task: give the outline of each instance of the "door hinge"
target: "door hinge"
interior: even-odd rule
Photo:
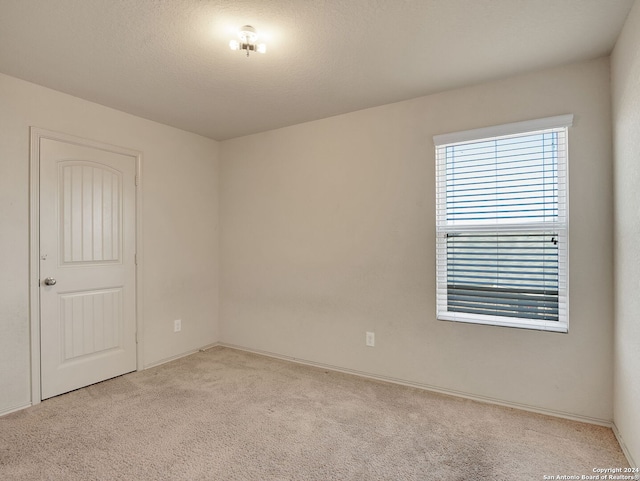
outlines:
[[[135,179],[135,185],[138,186],[139,184],[139,178],[136,174]]]
[[[137,253],[135,253],[134,256],[134,265],[138,266],[136,265],[138,265],[137,257]]]

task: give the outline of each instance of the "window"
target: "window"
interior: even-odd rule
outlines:
[[[437,235],[437,319],[563,332],[568,331],[567,178],[567,128],[572,125],[572,114],[550,118],[435,136],[436,155]]]

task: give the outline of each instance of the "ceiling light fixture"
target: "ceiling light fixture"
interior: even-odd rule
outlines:
[[[245,50],[248,58],[251,52],[266,53],[266,45],[263,43],[258,44],[256,43],[258,36],[256,29],[249,25],[244,25],[238,33],[240,40],[230,40],[229,47],[233,50]]]

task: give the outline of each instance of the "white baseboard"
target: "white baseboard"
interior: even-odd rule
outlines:
[[[203,347],[198,350],[199,352],[203,352],[212,348],[216,347],[221,346],[221,344],[220,342],[216,342],[211,344],[210,344]]]
[[[635,461],[633,457],[628,449],[620,432],[618,428],[615,423],[612,423],[612,429],[617,440],[621,448],[631,467],[636,468],[640,467]]]
[[[480,402],[498,405],[575,421],[612,428],[613,424],[611,420],[589,417],[561,411],[554,410],[477,395],[471,393],[443,388],[435,386],[382,375],[340,367],[279,354],[267,351],[258,350],[219,341],[216,345],[283,360],[343,373],[350,374],[362,377],[421,389],[432,392],[459,397]]]
[[[217,346],[221,343],[215,342],[216,343],[209,344],[197,349],[190,350],[180,354],[166,358],[144,365],[142,370],[144,370],[159,366],[178,359],[191,355],[198,352],[204,351]]]
[[[0,417],[7,415],[11,413],[25,409],[30,407],[32,406],[31,402],[26,404],[15,407],[13,407],[3,411],[0,411]]]

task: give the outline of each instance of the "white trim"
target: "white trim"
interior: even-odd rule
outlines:
[[[143,316],[144,312],[143,305],[143,278],[142,274],[144,261],[142,211],[143,213],[143,189],[142,152],[131,151],[136,153],[136,178],[135,183],[136,201],[136,248],[135,261],[136,283],[136,320],[137,318],[136,328],[137,371],[144,370],[144,327]]]
[[[433,139],[435,145],[440,146],[448,144],[509,135],[520,134],[527,132],[558,128],[569,127],[573,125],[573,114],[566,114],[557,116],[486,127],[457,132],[435,135]]]
[[[28,404],[24,404],[16,407],[10,408],[6,410],[0,412],[0,417],[10,414],[14,412],[20,411],[24,409],[26,409],[32,406],[32,405],[33,404],[29,403]]]
[[[193,349],[173,356],[156,361],[144,366],[144,370],[152,368],[174,361],[194,354],[198,352],[203,352],[212,348],[216,347],[220,345],[220,343],[216,342],[215,343],[209,344],[197,349]]]
[[[219,341],[219,346],[282,360],[356,376],[420,389],[431,392],[467,399],[484,403],[497,405],[574,421],[582,422],[612,428],[612,420],[579,415],[562,411],[547,409],[525,404],[506,401],[494,398],[476,395],[469,393],[406,380],[362,371],[345,368],[327,364],[250,348]]]
[[[39,226],[39,175],[40,167],[39,158],[40,130],[31,126],[30,131],[30,249],[29,263],[30,267],[29,288],[30,298],[30,306],[29,315],[30,321],[31,375],[31,405],[41,403],[40,364],[40,312],[39,281],[40,277],[39,266],[39,241],[40,237]]]
[[[627,460],[632,468],[640,468],[638,464],[634,459],[631,453],[628,449],[620,432],[614,421],[611,426],[614,434]]]
[[[471,314],[459,312],[453,312],[443,311],[437,313],[437,320],[466,323],[496,326],[497,327],[504,327],[526,329],[551,332],[568,333],[568,326],[566,322],[558,321],[539,321],[531,319],[517,318],[512,318],[501,316],[495,316],[479,314]]]
[[[40,218],[39,214],[40,196],[40,139],[49,139],[77,145],[84,146],[133,157],[136,163],[136,173],[138,180],[135,187],[136,197],[135,203],[136,227],[136,248],[137,262],[135,266],[136,278],[135,284],[136,298],[136,334],[137,338],[136,349],[136,369],[141,370],[143,356],[142,333],[143,320],[142,299],[142,234],[142,153],[138,151],[75,136],[31,126],[30,131],[30,253],[29,261],[30,267],[29,285],[30,299],[29,303],[31,362],[31,405],[41,403],[41,374],[40,363],[41,359],[39,278],[40,234],[39,226]]]

